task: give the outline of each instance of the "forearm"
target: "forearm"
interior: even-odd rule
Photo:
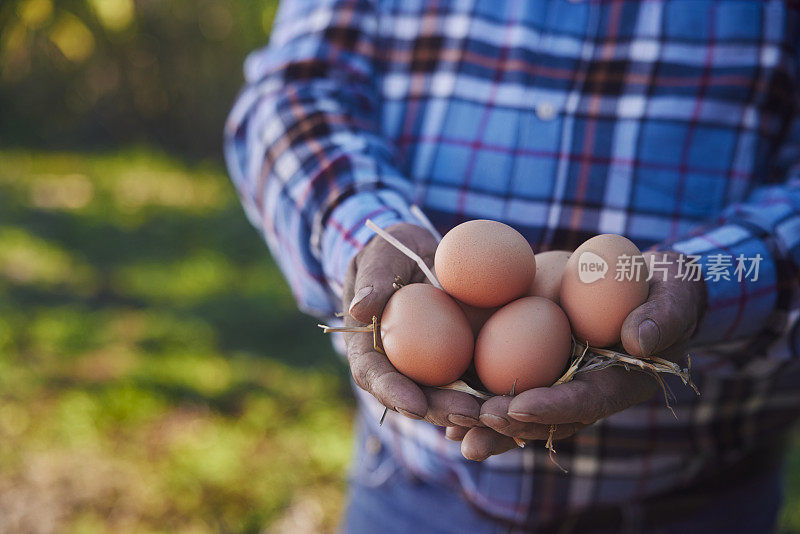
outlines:
[[[367,217],[384,226],[413,219],[407,209],[411,188],[409,180],[398,170],[389,145],[379,132],[374,61],[375,16],[371,2],[324,1],[282,3],[270,46],[247,59],[246,70],[247,82],[231,113],[225,131],[226,156],[231,175],[251,221],[261,230],[287,277],[301,306],[320,315],[333,312],[346,265],[369,237],[363,226]]]
[[[800,255],[800,191],[790,181],[784,185],[757,189],[746,202],[732,206],[714,223],[697,229],[689,235],[674,240],[661,246],[694,257],[705,285],[707,298],[702,320],[694,339],[698,344],[751,340],[759,336],[774,339],[785,327],[797,290],[797,259]]]

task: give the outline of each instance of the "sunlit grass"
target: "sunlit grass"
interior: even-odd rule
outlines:
[[[106,154],[48,153],[0,150],[0,303],[0,444],[0,531],[88,533],[99,532],[274,532],[333,531],[342,502],[345,471],[350,455],[352,409],[343,367],[310,319],[298,313],[289,289],[254,231],[248,226],[226,177],[216,164],[186,165],[142,149]],[[787,467],[789,485],[782,525],[785,532],[800,532],[800,447],[795,447]]]
[[[86,295],[96,290],[97,274],[90,264],[83,259],[67,251],[58,245],[38,237],[21,228],[5,224],[0,230],[0,272],[4,279],[19,285],[34,285],[42,288],[53,289],[62,287],[81,295]]]
[[[255,232],[247,224],[223,172],[212,164],[189,168],[158,154],[137,150],[96,156],[0,151],[0,197],[3,201],[0,256],[3,311],[0,321],[0,485],[0,531],[85,532],[258,532],[268,527],[289,532],[298,521],[331,532],[337,521],[349,458],[352,408],[342,365],[309,319],[297,313],[290,293]]]
[[[181,258],[173,262],[159,262],[156,258],[141,262],[136,262],[120,267],[114,277],[114,288],[119,294],[133,296],[152,301],[177,301],[186,303],[205,299],[213,295],[227,292],[236,281],[239,269],[234,266],[222,255],[213,251],[203,251],[188,257]]]

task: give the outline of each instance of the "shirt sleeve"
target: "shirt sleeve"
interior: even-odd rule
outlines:
[[[228,170],[250,221],[263,234],[272,253],[286,277],[302,310],[323,317],[339,310],[342,281],[349,261],[373,235],[364,224],[369,217],[382,228],[401,221],[416,221],[408,208],[412,188],[409,179],[398,170],[391,147],[379,133],[378,96],[375,86],[378,18],[370,0],[284,0],[280,6],[268,46],[251,54],[245,62],[245,84],[227,120],[223,139]]]
[[[782,145],[769,176],[762,185],[754,189],[745,201],[729,206],[716,221],[660,246],[697,257],[708,292],[707,309],[695,337],[697,344],[710,344],[748,339],[769,342],[785,335],[796,320],[798,308],[798,269],[800,265],[800,119],[795,119],[788,129],[787,140]],[[797,357],[798,349],[795,343],[789,343],[791,355]]]

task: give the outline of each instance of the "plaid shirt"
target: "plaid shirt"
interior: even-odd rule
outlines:
[[[647,497],[695,481],[709,471],[735,462],[761,441],[785,433],[800,412],[800,338],[797,327],[800,250],[800,12],[785,1],[624,0],[293,0],[282,2],[268,47],[253,53],[245,63],[246,84],[231,113],[224,134],[229,170],[251,222],[262,231],[304,311],[324,316],[338,310],[342,280],[349,261],[373,235],[364,224],[368,217],[381,226],[414,221],[408,206],[420,205],[440,232],[473,217],[503,220],[521,231],[537,250],[572,249],[591,236],[605,232],[624,234],[642,248],[666,248],[699,255],[706,277],[717,254],[763,258],[757,280],[708,280],[708,308],[696,337],[694,376],[703,394],[699,398],[674,380],[676,421],[658,397],[606,419],[557,444],[559,460],[570,472],[562,475],[538,445],[477,462],[467,462],[433,425],[391,416],[380,434],[410,471],[456,485],[479,509],[517,524],[534,524],[567,512]],[[362,409],[376,421],[381,410],[369,396],[362,394]]]

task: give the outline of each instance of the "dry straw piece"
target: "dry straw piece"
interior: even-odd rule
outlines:
[[[375,231],[378,235],[391,244],[412,260],[415,261],[431,283],[435,287],[442,290],[442,287],[438,280],[422,258],[393,236],[376,225],[371,219],[367,219],[366,226]]]
[[[692,381],[690,376],[691,358],[687,354],[687,368],[682,368],[679,364],[654,356],[636,358],[626,354],[607,349],[591,347],[587,342],[583,343],[572,337],[572,347],[571,362],[566,372],[552,386],[557,386],[571,381],[579,373],[595,371],[614,366],[623,367],[626,371],[637,370],[650,374],[660,385],[664,394],[666,407],[672,412],[673,416],[678,417],[670,403],[670,398],[674,399],[674,395],[661,377],[662,374],[671,374],[679,377],[685,385],[689,386],[700,396],[699,390]],[[548,451],[550,460],[563,471],[568,472],[554,459],[555,451],[553,443],[553,436],[557,425],[551,425],[545,446]]]
[[[566,371],[551,387],[570,382],[580,373],[595,371],[614,366],[622,367],[628,371],[636,370],[650,374],[660,385],[664,394],[666,407],[678,418],[670,403],[670,399],[675,397],[661,377],[664,373],[677,376],[700,396],[699,390],[691,380],[690,374],[691,360],[687,354],[687,368],[682,368],[679,364],[654,356],[638,358],[608,349],[592,347],[586,342],[581,342],[573,337],[570,363]],[[441,284],[420,256],[368,219],[365,224],[380,236],[415,262],[434,286],[442,290]],[[377,317],[373,316],[371,325],[335,327],[319,324],[325,333],[344,332],[371,332],[373,336],[373,345],[376,351],[385,354],[381,346],[379,336],[379,323]],[[450,384],[438,387],[467,393],[482,400],[488,400],[492,395],[473,388],[461,379]],[[553,443],[553,437],[557,425],[551,425],[545,447],[548,451],[550,460],[563,471],[568,472],[553,458],[556,452]],[[414,206],[412,212],[437,239],[441,240],[441,236],[420,210]],[[525,447],[526,441],[517,438],[513,438],[519,447]],[[396,278],[394,284],[396,290],[403,285],[402,279]],[[379,423],[384,421],[388,408],[385,408]],[[514,396],[516,380],[508,396]]]

